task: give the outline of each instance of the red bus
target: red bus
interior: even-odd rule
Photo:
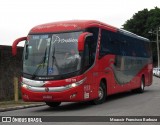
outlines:
[[[16,47],[19,42],[25,41],[23,57],[23,67],[21,87],[22,97],[24,101],[33,101],[46,102],[47,105],[52,107],[59,106],[63,102],[71,102],[90,101],[95,104],[99,104],[103,103],[108,95],[133,90],[142,93],[145,86],[150,86],[152,83],[152,60],[151,49],[149,40],[132,33],[97,21],[87,20],[76,21],[71,21],[57,22],[39,25],[32,28],[27,36],[28,37],[22,37],[15,40],[12,46],[12,52],[14,56],[17,52]]]

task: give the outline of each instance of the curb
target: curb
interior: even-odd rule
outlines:
[[[12,107],[4,108],[0,108],[0,112],[4,112],[9,111],[16,110],[29,108],[43,106],[47,104],[42,103],[44,104],[32,104],[21,106]]]

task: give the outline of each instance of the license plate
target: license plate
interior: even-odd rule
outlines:
[[[52,99],[52,96],[50,95],[45,95],[44,94],[43,99]]]

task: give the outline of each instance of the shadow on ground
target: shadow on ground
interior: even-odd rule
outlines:
[[[90,108],[99,106],[101,105],[94,105],[90,102],[76,102],[72,103],[71,102],[67,103],[63,103],[58,107],[53,107],[55,108],[46,106],[45,107],[35,111],[38,112],[51,112],[53,111],[60,112],[64,111],[62,112],[69,111],[80,110],[84,109],[83,110],[87,108],[87,109]],[[110,102],[124,98],[127,98],[131,96],[137,96],[140,94],[136,93],[130,91],[128,92],[120,93],[112,95],[107,97],[105,102],[102,104],[106,104]],[[143,94],[147,93],[151,93],[155,91],[152,90],[145,90],[145,92]]]

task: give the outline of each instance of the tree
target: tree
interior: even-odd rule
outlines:
[[[152,41],[156,41],[156,35],[151,34],[147,33],[152,30],[152,31],[156,30],[157,27],[160,27],[160,8],[156,7],[155,8],[150,10],[146,9],[144,9],[140,11],[137,12],[139,13],[135,13],[132,18],[126,21],[123,26],[123,29],[127,30],[136,34],[147,38],[151,40]],[[156,43],[152,43],[153,57],[154,61],[158,60],[157,59],[157,54]]]

